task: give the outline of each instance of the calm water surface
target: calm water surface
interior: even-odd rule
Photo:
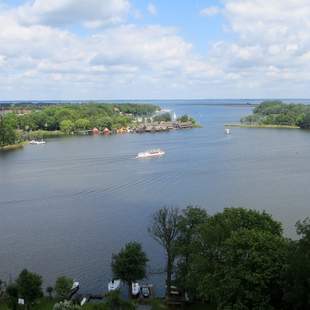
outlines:
[[[57,277],[64,274],[80,280],[83,292],[104,292],[111,275],[110,265],[112,253],[116,253],[127,241],[136,240],[142,243],[150,259],[149,270],[154,271],[160,269],[163,263],[163,251],[146,233],[152,212],[164,205],[186,206],[190,204],[203,206],[211,214],[226,207],[237,206],[267,210],[284,223],[286,234],[294,237],[294,222],[310,215],[309,208],[310,193],[308,185],[310,178],[309,156],[310,152],[310,132],[280,129],[233,129],[231,136],[225,136],[223,125],[228,122],[237,122],[241,117],[252,112],[250,107],[210,106],[169,103],[167,107],[173,109],[179,115],[185,112],[192,115],[205,127],[197,129],[158,134],[129,135],[105,137],[79,137],[49,140],[45,146],[27,146],[21,150],[0,154],[0,278],[7,279],[16,275],[22,268],[26,267],[43,275],[46,285],[52,284]],[[159,159],[147,160],[133,159],[138,152],[157,147],[163,148],[167,155]],[[156,283],[159,293],[163,288],[162,276],[156,275],[147,280]]]

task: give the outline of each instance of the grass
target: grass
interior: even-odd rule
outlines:
[[[27,142],[22,142],[20,143],[14,144],[1,147],[0,146],[0,151],[7,151],[19,149],[23,147]]]

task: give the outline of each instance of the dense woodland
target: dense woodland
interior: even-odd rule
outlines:
[[[166,265],[162,267],[166,275],[166,298],[161,300],[151,309],[166,309],[172,299],[170,287],[174,284],[180,292],[187,293],[187,307],[201,305],[201,309],[250,310],[274,309],[285,310],[297,310],[310,309],[310,218],[296,223],[297,240],[289,239],[283,235],[282,225],[267,213],[244,208],[229,208],[210,216],[205,209],[190,206],[184,209],[164,207],[155,212],[149,224],[149,234],[162,246],[166,259]],[[147,275],[149,258],[139,242],[128,242],[117,254],[113,254],[111,264],[113,276],[120,279],[130,287],[131,282],[142,281]],[[0,305],[9,305],[12,310],[16,307],[17,297],[24,297],[28,308],[41,309],[50,309],[42,306],[38,308],[34,305],[40,304],[43,294],[41,277],[24,269],[15,281],[8,286],[0,281]],[[46,292],[50,299],[50,304],[56,304],[53,309],[83,309],[72,301],[63,304],[69,293],[73,280],[65,277],[59,277],[54,286],[47,287]],[[124,300],[116,293],[106,295],[103,302],[85,309],[136,309],[136,301]]]
[[[253,114],[248,116],[241,119],[241,122],[246,124],[261,125],[276,125],[293,126],[297,126],[304,129],[310,129],[310,105],[300,104],[286,104],[280,101],[264,101],[253,110]]]

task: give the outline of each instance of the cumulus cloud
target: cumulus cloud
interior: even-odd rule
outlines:
[[[28,24],[41,24],[53,26],[60,26],[81,23],[88,27],[97,27],[111,23],[116,23],[122,21],[129,11],[130,5],[128,0],[48,0],[35,0],[19,7],[17,11],[18,16],[23,23]]]
[[[213,16],[218,14],[222,11],[221,10],[220,8],[215,6],[210,6],[212,7],[207,7],[201,10],[200,13],[201,16]]]

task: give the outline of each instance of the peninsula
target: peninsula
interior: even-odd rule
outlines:
[[[21,147],[25,141],[31,140],[73,135],[102,134],[107,135],[114,134],[133,133],[156,132],[168,131],[174,129],[180,129],[198,127],[194,119],[184,114],[178,118],[169,111],[163,110],[157,105],[147,104],[135,104],[131,103],[125,104],[94,103],[78,104],[49,104],[31,103],[29,104],[14,104],[2,106],[0,110],[0,150],[3,150]]]

